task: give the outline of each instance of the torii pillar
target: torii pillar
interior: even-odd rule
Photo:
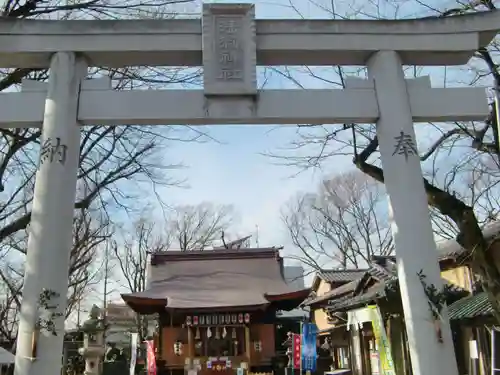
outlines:
[[[457,375],[458,371],[448,317],[445,308],[437,322],[442,332],[437,332],[436,323],[432,317],[427,297],[418,275],[421,271],[426,277],[427,285],[434,284],[438,290],[442,290],[443,284],[441,277],[423,177],[414,129],[410,103],[407,86],[400,57],[393,51],[380,51],[373,54],[367,63],[369,77],[374,83],[380,113],[377,123],[377,134],[384,173],[385,184],[389,199],[389,213],[396,252],[398,276],[412,366],[414,375]]]
[[[81,82],[87,72],[87,64],[71,52],[58,52],[52,56],[44,114],[39,165],[36,177],[29,234],[17,343],[15,375],[57,375],[61,373],[65,314],[67,303],[68,273],[73,234],[74,207],[80,150],[80,127],[77,123],[77,112]],[[41,307],[40,298],[43,293],[42,287],[52,295],[45,304],[49,309]],[[53,327],[47,327],[50,322],[54,323]]]
[[[449,88],[433,89],[418,82],[405,81],[398,50],[407,65],[458,65],[466,63],[474,51],[488,43],[498,31],[500,11],[449,18],[400,21],[312,21],[287,20],[255,22],[253,4],[212,4],[204,6],[203,20],[174,20],[157,21],[133,20],[116,22],[111,31],[105,21],[62,21],[4,20],[0,25],[0,65],[5,68],[46,68],[51,57],[48,92],[0,93],[0,128],[43,126],[41,158],[35,186],[16,359],[15,375],[54,375],[59,373],[64,324],[62,316],[54,318],[56,337],[43,328],[35,338],[39,299],[42,287],[58,295],[50,301],[54,313],[65,313],[68,264],[70,251],[75,190],[78,167],[79,133],[77,124],[111,126],[121,125],[273,124],[376,123],[389,201],[403,304],[414,375],[457,375],[457,369],[446,310],[441,317],[442,338],[438,335],[425,293],[417,274],[422,271],[429,283],[441,288],[442,284],[413,126],[413,122],[482,120],[488,113],[485,91],[477,88]],[[80,91],[85,64],[67,50],[87,56],[92,65],[119,68],[126,66],[204,66],[204,90],[117,90],[83,87]],[[364,65],[370,53],[368,87],[348,88],[344,90],[256,90],[256,65]],[[69,22],[78,22],[79,27],[69,27]],[[32,348],[35,341],[38,348],[37,354]]]

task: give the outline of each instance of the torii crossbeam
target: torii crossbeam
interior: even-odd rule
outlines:
[[[83,81],[79,99],[78,120],[79,125],[88,125],[99,124],[105,126],[128,125],[173,125],[180,124],[203,125],[242,124],[318,124],[353,123],[375,123],[380,116],[373,81],[367,81],[362,87],[357,83],[357,79],[347,78],[345,82],[347,88],[343,90],[263,90],[254,98],[235,96],[223,98],[211,98],[206,96],[203,90],[131,90],[117,91],[111,89],[111,81],[107,78]],[[483,119],[488,112],[488,104],[485,98],[485,88],[431,88],[430,79],[407,80],[413,122],[470,121]],[[38,127],[42,126],[47,89],[47,83],[24,81],[21,93],[0,93],[0,127],[12,128],[25,127]],[[189,105],[179,105],[179,103],[189,103]]]
[[[66,305],[67,275],[79,154],[80,127],[87,124],[107,126],[127,125],[210,124],[291,124],[376,123],[398,262],[398,271],[412,366],[414,375],[458,375],[447,314],[441,314],[442,342],[438,337],[417,272],[422,270],[430,283],[439,288],[442,284],[413,126],[414,122],[483,120],[489,112],[484,88],[431,88],[429,78],[405,79],[402,65],[464,65],[477,49],[488,45],[500,26],[500,12],[492,12],[446,18],[393,21],[280,20],[255,20],[253,4],[205,4],[202,20],[53,21],[37,20],[1,20],[0,25],[0,68],[50,68],[49,84],[24,81],[21,93],[0,93],[0,127],[37,127],[42,125],[42,144],[33,200],[16,358],[15,375],[53,375],[59,372],[64,325],[63,318],[55,318],[57,336],[37,330],[40,292],[44,289],[53,291],[55,312],[63,312]],[[88,66],[114,67],[135,66],[204,66],[204,90],[113,91],[108,79],[84,80]],[[369,79],[348,79],[344,90],[257,90],[256,65],[367,65]]]

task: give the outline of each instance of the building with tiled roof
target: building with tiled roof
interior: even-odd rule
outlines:
[[[296,309],[309,294],[309,289],[298,283],[288,283],[285,278],[284,263],[278,248],[219,248],[214,250],[194,251],[169,251],[152,254],[148,271],[149,279],[147,290],[135,293],[122,294],[122,298],[131,309],[140,314],[158,314],[158,330],[155,334],[158,370],[175,375],[184,374],[187,365],[201,368],[198,374],[203,375],[210,374],[213,367],[223,371],[230,371],[245,364],[249,371],[272,371],[278,356],[276,350],[278,318],[277,313]]]

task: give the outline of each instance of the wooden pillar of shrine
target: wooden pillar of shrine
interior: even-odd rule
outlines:
[[[163,338],[162,323],[159,315],[158,314],[157,323],[157,328],[156,333],[158,345],[157,350],[158,356],[159,354],[160,359],[164,359],[163,356]]]
[[[251,346],[250,329],[248,325],[245,325],[245,339],[246,355],[248,362],[249,367],[250,367],[251,361]]]
[[[188,340],[188,357],[192,360],[193,358],[194,348],[193,331],[190,326],[185,327],[187,328],[188,336],[187,334]]]

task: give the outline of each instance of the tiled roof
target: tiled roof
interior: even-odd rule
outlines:
[[[305,306],[309,306],[311,303],[311,301],[315,300],[317,297],[316,292],[312,291],[311,292],[307,298],[303,301],[301,305]]]
[[[334,311],[342,311],[354,308],[360,305],[364,305],[375,302],[377,300],[385,297],[389,294],[394,292],[399,294],[398,277],[394,277],[392,278],[377,282],[359,294],[354,296],[350,295],[346,295],[333,301],[327,308],[327,310]],[[446,279],[442,279],[443,283],[453,287],[456,292],[464,292],[464,290],[456,286],[451,285]]]
[[[320,296],[315,295],[308,299],[303,302],[303,306],[308,306],[319,303],[325,301],[333,299],[354,291],[358,285],[361,279],[361,277],[357,279],[342,285],[341,286],[330,291]]]
[[[456,320],[471,319],[490,315],[493,311],[493,309],[486,293],[482,292],[474,295],[468,296],[457,301],[452,304],[448,307],[448,311],[450,320]]]
[[[382,282],[373,285],[360,295],[354,296],[346,296],[340,299],[335,301],[333,305],[328,307],[327,310],[334,311],[341,311],[348,310],[357,306],[371,303],[377,299],[382,298],[386,296],[388,286],[393,283]]]
[[[157,305],[163,308],[189,310],[216,309],[222,309],[235,306],[248,308],[252,307],[267,306],[278,296],[282,296],[284,300],[295,299],[296,293],[300,294],[298,303],[302,302],[309,293],[309,289],[296,288],[287,284],[282,275],[282,264],[278,256],[278,249],[272,248],[257,249],[221,250],[178,252],[166,252],[162,254],[154,254],[157,258],[150,268],[150,287],[144,291],[121,295],[125,302],[137,312],[146,305]]]
[[[307,305],[311,305],[319,302],[328,301],[330,306],[326,309],[333,310],[339,306],[345,306],[375,299],[384,295],[386,287],[397,280],[395,264],[395,258],[390,256],[378,256],[373,258],[369,269],[351,270],[339,270],[329,271],[330,282],[344,280],[350,277],[353,279],[345,284],[328,292],[321,296],[318,296],[307,301]],[[377,282],[372,286],[359,295],[353,295],[364,280],[366,281],[367,276],[373,278]],[[325,275],[322,279],[326,279]]]
[[[457,257],[463,254],[466,250],[454,239],[442,241],[437,243],[438,256],[440,260]],[[482,230],[483,235],[488,242],[492,240],[500,235],[500,221],[496,221],[486,225]]]
[[[325,281],[330,282],[350,282],[358,279],[362,277],[366,273],[367,269],[357,269],[355,270],[324,270],[318,273],[318,276]]]
[[[372,262],[371,266],[367,272],[373,277],[378,280],[382,282],[389,282],[397,278],[396,260],[391,257],[385,257],[383,258],[379,257]]]
[[[377,300],[385,297],[394,291],[398,294],[398,279],[395,258],[391,256],[378,256],[373,258],[369,269],[365,272],[370,278],[364,278],[364,285],[358,283],[352,293],[348,294],[343,294],[336,299],[332,298],[326,310],[335,311],[342,311],[375,302]],[[345,287],[341,287],[333,290],[329,293],[335,292],[338,289]],[[443,284],[448,284],[448,281],[443,279]],[[356,290],[359,284],[360,290]]]

